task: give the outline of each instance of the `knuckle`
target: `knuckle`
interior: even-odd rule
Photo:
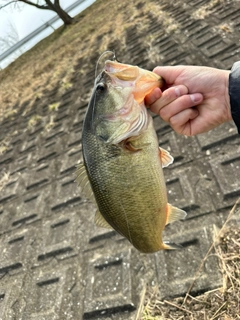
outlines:
[[[160,117],[165,121],[168,121],[168,112],[167,108],[162,108],[159,112]]]
[[[170,88],[168,89],[163,92],[163,96],[162,99],[164,99],[165,103],[166,104],[172,101],[177,98],[177,97],[175,93],[175,89],[174,88]]]
[[[178,85],[180,86],[176,86],[174,89],[174,92],[175,98],[178,98],[183,96],[187,94],[188,94],[188,88],[184,85]]]
[[[153,113],[158,114],[159,114],[160,107],[159,102],[154,102],[154,103],[150,105],[150,109]]]
[[[183,95],[181,98],[181,103],[184,107],[184,109],[186,109],[192,106],[193,104],[193,103],[189,95]]]
[[[176,118],[178,117],[174,117],[174,116],[170,118],[169,121],[170,125],[175,128],[176,126],[177,128],[178,122]]]

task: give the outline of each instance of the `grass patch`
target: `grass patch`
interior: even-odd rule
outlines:
[[[60,94],[73,86],[72,78],[77,75],[84,79],[85,74],[95,68],[95,64],[98,58],[105,50],[112,49],[125,48],[125,33],[128,27],[134,25],[143,26],[142,17],[134,5],[129,6],[128,0],[124,0],[120,2],[115,0],[106,1],[102,0],[97,0],[94,4],[75,17],[75,24],[66,27],[62,26],[46,38],[41,41],[30,50],[23,54],[6,68],[0,71],[0,81],[1,85],[0,92],[0,118],[5,118],[14,104],[19,103],[29,102],[28,110],[35,106],[36,97],[42,96],[42,92],[48,92],[57,88]],[[109,7],[111,7],[111,16],[115,19],[109,18]],[[94,59],[94,64],[88,61],[90,58]],[[131,16],[131,19],[126,19],[126,16]],[[83,60],[83,64],[79,63]]]
[[[60,103],[58,102],[54,103],[53,103],[48,106],[48,108],[50,112],[57,111],[59,107]]]
[[[9,172],[1,172],[0,175],[0,191],[3,190],[3,189],[8,182],[9,184],[10,179],[10,175]]]
[[[43,118],[40,116],[36,114],[37,115],[32,116],[29,120],[28,123],[28,127],[31,128],[35,127],[36,125],[42,122]]]
[[[210,0],[208,3],[208,4],[202,6],[195,11],[194,12],[192,15],[193,18],[196,19],[203,19],[210,15],[215,6],[217,6],[219,4],[224,4],[225,0]]]
[[[240,232],[240,228],[235,224],[230,223],[240,198],[230,212],[226,221],[220,231],[215,232],[214,240],[212,244],[195,275],[195,279],[191,285],[185,297],[179,297],[172,300],[160,300],[158,292],[158,288],[148,287],[146,290],[145,297],[142,301],[139,310],[140,315],[137,320],[178,320],[182,319],[187,320],[235,320],[240,319]],[[219,260],[219,267],[223,277],[223,282],[222,287],[210,291],[196,297],[191,296],[191,290],[195,282],[199,275],[204,263],[210,254],[213,247]]]

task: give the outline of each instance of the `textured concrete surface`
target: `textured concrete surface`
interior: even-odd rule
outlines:
[[[214,225],[221,227],[230,209],[240,194],[239,170],[240,164],[240,143],[235,126],[231,123],[225,124],[208,133],[190,138],[179,136],[156,116],[154,120],[161,147],[169,150],[175,159],[174,164],[164,170],[169,196],[169,202],[187,211],[188,215],[184,222],[178,222],[166,228],[163,238],[182,244],[183,250],[146,255],[138,253],[127,241],[115,232],[94,227],[94,207],[85,200],[74,180],[75,165],[81,161],[81,130],[86,104],[78,98],[89,96],[93,82],[95,64],[99,55],[98,48],[101,41],[101,29],[92,31],[99,35],[99,42],[86,59],[75,62],[72,81],[75,85],[60,95],[57,87],[50,92],[43,92],[44,98],[36,101],[32,109],[28,111],[28,104],[19,104],[17,113],[13,118],[2,121],[0,125],[0,141],[9,133],[12,138],[7,152],[0,156],[0,172],[11,175],[0,194],[0,319],[46,320],[91,319],[135,319],[141,293],[146,284],[158,285],[162,298],[183,295],[188,289],[201,262],[212,242]],[[146,2],[141,1],[129,2],[129,6],[135,6],[141,18],[141,23],[125,29],[120,38],[111,42],[114,23],[108,33],[110,44],[107,49],[115,49],[120,61],[151,69],[158,64],[165,65],[185,64],[206,65],[225,69],[229,69],[240,56],[240,1],[223,1],[195,0],[179,1],[161,0],[161,11],[156,10],[155,1]],[[222,280],[218,270],[218,260],[213,254],[206,262],[203,269],[192,290],[193,295],[220,286]],[[27,123],[35,113],[44,118],[49,118],[48,105],[57,100],[61,102],[54,119],[54,126],[49,132],[44,129],[43,122],[29,130]],[[131,18],[128,14],[128,7],[123,7],[128,22]],[[149,5],[148,14],[142,15],[142,9]],[[84,76],[78,74],[79,68],[84,71]],[[207,10],[209,3],[214,5]]]

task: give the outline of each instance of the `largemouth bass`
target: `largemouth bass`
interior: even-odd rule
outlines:
[[[154,88],[162,86],[163,80],[154,73],[135,66],[127,65],[107,60],[103,71],[96,78],[95,83],[84,121],[82,136],[83,165],[79,167],[77,180],[81,185],[87,187],[97,205],[95,220],[96,224],[102,227],[112,228],[125,237],[140,251],[146,253],[156,252],[162,249],[175,249],[179,245],[163,242],[162,235],[165,225],[176,220],[182,219],[187,215],[184,211],[168,204],[166,188],[162,167],[172,164],[173,159],[167,151],[159,148],[158,138],[153,126],[153,121],[144,103],[144,99]]]

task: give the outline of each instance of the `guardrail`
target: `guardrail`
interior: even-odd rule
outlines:
[[[33,38],[46,29],[50,27],[55,22],[60,19],[58,15],[57,15],[46,22],[40,27],[35,30],[12,46],[1,54],[0,55],[0,61],[1,61],[7,57],[12,53],[18,49],[23,45]],[[85,1],[87,0],[79,0],[77,1],[65,9],[64,10],[68,12],[72,10],[79,5]]]

